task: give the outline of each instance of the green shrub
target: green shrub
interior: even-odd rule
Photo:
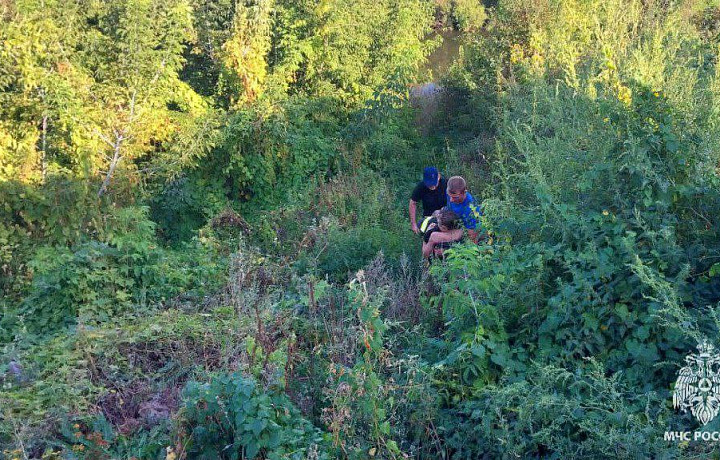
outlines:
[[[403,251],[408,249],[406,239],[379,226],[369,227],[365,223],[362,227],[346,229],[335,228],[328,233],[327,245],[318,259],[318,268],[323,272],[342,278],[360,269],[366,265],[381,251],[391,259],[393,266],[397,266],[399,258]]]
[[[2,269],[0,280],[0,292],[2,296],[15,298],[22,293],[31,277],[29,273],[28,261],[33,257],[38,247],[49,245],[71,245],[80,242],[86,235],[97,232],[100,223],[98,219],[101,207],[96,198],[89,192],[87,184],[60,176],[50,176],[43,187],[34,186],[11,181],[0,183],[0,265]]]
[[[458,29],[462,31],[476,31],[482,27],[487,18],[484,6],[481,1],[475,0],[452,0],[452,15]]]
[[[176,309],[120,317],[102,325],[78,327],[71,333],[57,334],[53,337],[35,337],[35,342],[17,341],[5,346],[6,353],[0,362],[0,370],[7,371],[8,360],[15,360],[22,368],[22,379],[4,380],[0,403],[4,419],[0,417],[0,440],[7,438],[18,443],[13,431],[22,428],[21,442],[29,449],[41,449],[45,446],[53,446],[63,428],[58,421],[68,417],[84,427],[83,434],[94,432],[94,410],[101,406],[110,420],[116,439],[110,446],[110,458],[132,456],[118,453],[127,448],[133,451],[157,448],[147,444],[170,437],[170,427],[147,422],[137,412],[139,405],[148,402],[153,395],[163,395],[163,409],[173,412],[176,408],[172,397],[187,379],[226,368],[243,352],[242,323],[231,307],[214,308],[208,313],[190,313]],[[73,437],[66,437],[67,445],[75,444]],[[127,428],[139,428],[129,433]]]
[[[459,247],[448,252],[447,261],[431,269],[441,291],[432,301],[442,303],[448,322],[443,338],[431,342],[422,355],[442,366],[433,370],[439,392],[449,409],[443,432],[451,455],[459,458],[496,457],[672,457],[680,453],[661,442],[663,430],[685,423],[669,410],[669,391],[680,363],[699,337],[718,337],[712,306],[720,300],[720,284],[711,265],[720,248],[717,111],[712,109],[719,95],[716,62],[716,42],[696,25],[708,16],[702,4],[645,4],[641,2],[521,2],[512,0],[499,4],[485,36],[469,40],[462,67],[448,80],[472,101],[486,100],[494,105],[482,112],[492,116],[495,146],[489,157],[495,183],[484,201],[484,225],[498,236],[492,248]]]
[[[213,247],[200,243],[186,244],[182,250],[170,251],[160,247],[155,237],[155,224],[147,218],[148,208],[129,207],[115,210],[106,219],[105,240],[80,243],[72,249],[59,246],[41,248],[29,264],[34,272],[32,284],[19,312],[22,318],[21,322],[32,332],[56,330],[62,326],[76,323],[95,324],[106,322],[125,313],[146,308],[149,303],[162,302],[189,290],[197,296],[211,291],[221,278],[224,266]]]
[[[328,379],[328,387],[325,392],[330,406],[324,411],[323,419],[332,433],[334,445],[351,458],[365,458],[369,452],[382,458],[391,458],[399,455],[400,451],[391,431],[390,418],[392,410],[392,401],[387,400],[393,385],[385,380],[383,374],[384,356],[386,352],[384,345],[384,335],[388,327],[380,315],[379,307],[384,299],[384,293],[377,291],[372,298],[369,294],[364,273],[360,271],[348,285],[346,309],[355,312],[357,321],[353,337],[357,341],[355,349],[355,362],[352,367],[331,363]]]
[[[154,226],[146,217],[147,210],[126,208],[117,210],[111,217],[106,242],[93,241],[79,244],[72,250],[65,247],[47,247],[39,251],[30,264],[34,274],[30,292],[24,302],[23,316],[25,323],[31,331],[52,330],[80,320],[85,323],[103,322],[131,308],[132,304],[141,302],[152,276],[150,269],[158,254],[154,245]]]
[[[95,242],[82,245],[75,251],[63,248],[47,248],[39,252],[31,263],[35,273],[31,291],[24,303],[23,317],[31,332],[46,331],[76,323],[79,319],[84,322],[95,323],[109,320],[114,316],[132,307],[136,280],[122,272],[130,267],[120,266],[117,262],[120,256],[116,249],[107,245]]]
[[[165,458],[172,441],[167,420],[149,429],[131,433],[119,432],[107,419],[103,413],[93,416],[69,418],[63,418],[60,423],[59,432],[55,441],[51,446],[46,447],[43,455],[48,458],[104,459],[117,458]]]
[[[448,387],[459,394],[451,394],[456,403],[465,391],[463,387],[480,387],[495,380],[502,371],[515,372],[522,370],[523,364],[513,362],[502,314],[494,300],[503,293],[505,285],[511,282],[511,277],[502,270],[508,267],[495,265],[491,256],[475,245],[463,245],[452,249],[444,262],[433,264],[431,271],[439,287],[439,294],[431,299],[431,304],[438,304],[443,310],[449,330],[448,339],[451,343],[449,353],[435,365],[441,376],[438,381],[446,381]],[[449,377],[448,373],[460,376],[457,380]]]
[[[213,375],[208,383],[189,382],[183,392],[183,430],[187,430],[187,452],[194,458],[252,459],[257,458],[280,459],[284,458],[303,459],[312,453],[322,458],[329,458],[323,451],[323,434],[304,418],[285,395],[276,389],[262,390],[254,381],[244,377],[239,373]]]
[[[681,452],[680,447],[663,441],[663,433],[667,428],[670,415],[663,397],[654,393],[637,395],[634,389],[623,386],[616,377],[606,377],[601,365],[593,360],[573,370],[569,370],[551,366],[530,368],[524,378],[516,381],[504,380],[497,385],[486,387],[454,409],[446,412],[440,430],[446,438],[451,458],[470,459],[487,455],[494,458],[651,458],[676,458]]]
[[[220,177],[208,178],[204,177],[196,171],[191,171],[186,175],[178,178],[168,183],[150,199],[151,215],[152,220],[157,223],[159,236],[169,243],[177,245],[181,242],[190,241],[197,231],[205,225],[210,218],[228,206],[229,201],[224,182]]]

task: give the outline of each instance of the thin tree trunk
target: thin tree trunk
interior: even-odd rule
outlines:
[[[117,166],[122,157],[121,156],[121,147],[123,136],[119,135],[116,137],[116,141],[114,145],[114,153],[104,180],[98,192],[98,197],[100,197],[104,194],[108,187]]]
[[[44,114],[42,121],[42,135],[41,148],[42,178],[42,182],[45,183],[47,174],[47,163],[46,150],[47,130],[47,126],[48,116]]]

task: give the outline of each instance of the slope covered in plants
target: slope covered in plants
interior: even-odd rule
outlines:
[[[0,4],[0,307],[0,455],[7,458],[707,458],[713,444],[667,442],[662,433],[698,429],[697,420],[672,408],[672,388],[684,359],[702,339],[717,343],[720,262],[718,148],[720,9],[706,2],[507,0],[487,8],[470,1],[119,0],[110,2],[26,1]],[[484,208],[483,227],[493,234],[492,244],[458,246],[426,270],[407,220],[407,198],[424,165],[435,164],[447,175],[463,174]],[[458,60],[438,83],[443,89],[429,114],[409,96],[410,85],[425,82],[425,59],[438,44],[431,31],[448,26],[462,32]]]

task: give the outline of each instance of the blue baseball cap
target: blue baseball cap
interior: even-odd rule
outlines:
[[[433,187],[437,185],[438,181],[439,173],[437,167],[429,166],[424,168],[423,178],[423,182],[426,187]]]

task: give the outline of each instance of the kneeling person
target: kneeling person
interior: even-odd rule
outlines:
[[[425,228],[423,238],[422,252],[424,257],[429,258],[434,255],[442,258],[443,251],[463,239],[463,229],[461,228],[459,216],[453,211],[446,209],[442,209],[433,214],[433,216],[423,223]]]

